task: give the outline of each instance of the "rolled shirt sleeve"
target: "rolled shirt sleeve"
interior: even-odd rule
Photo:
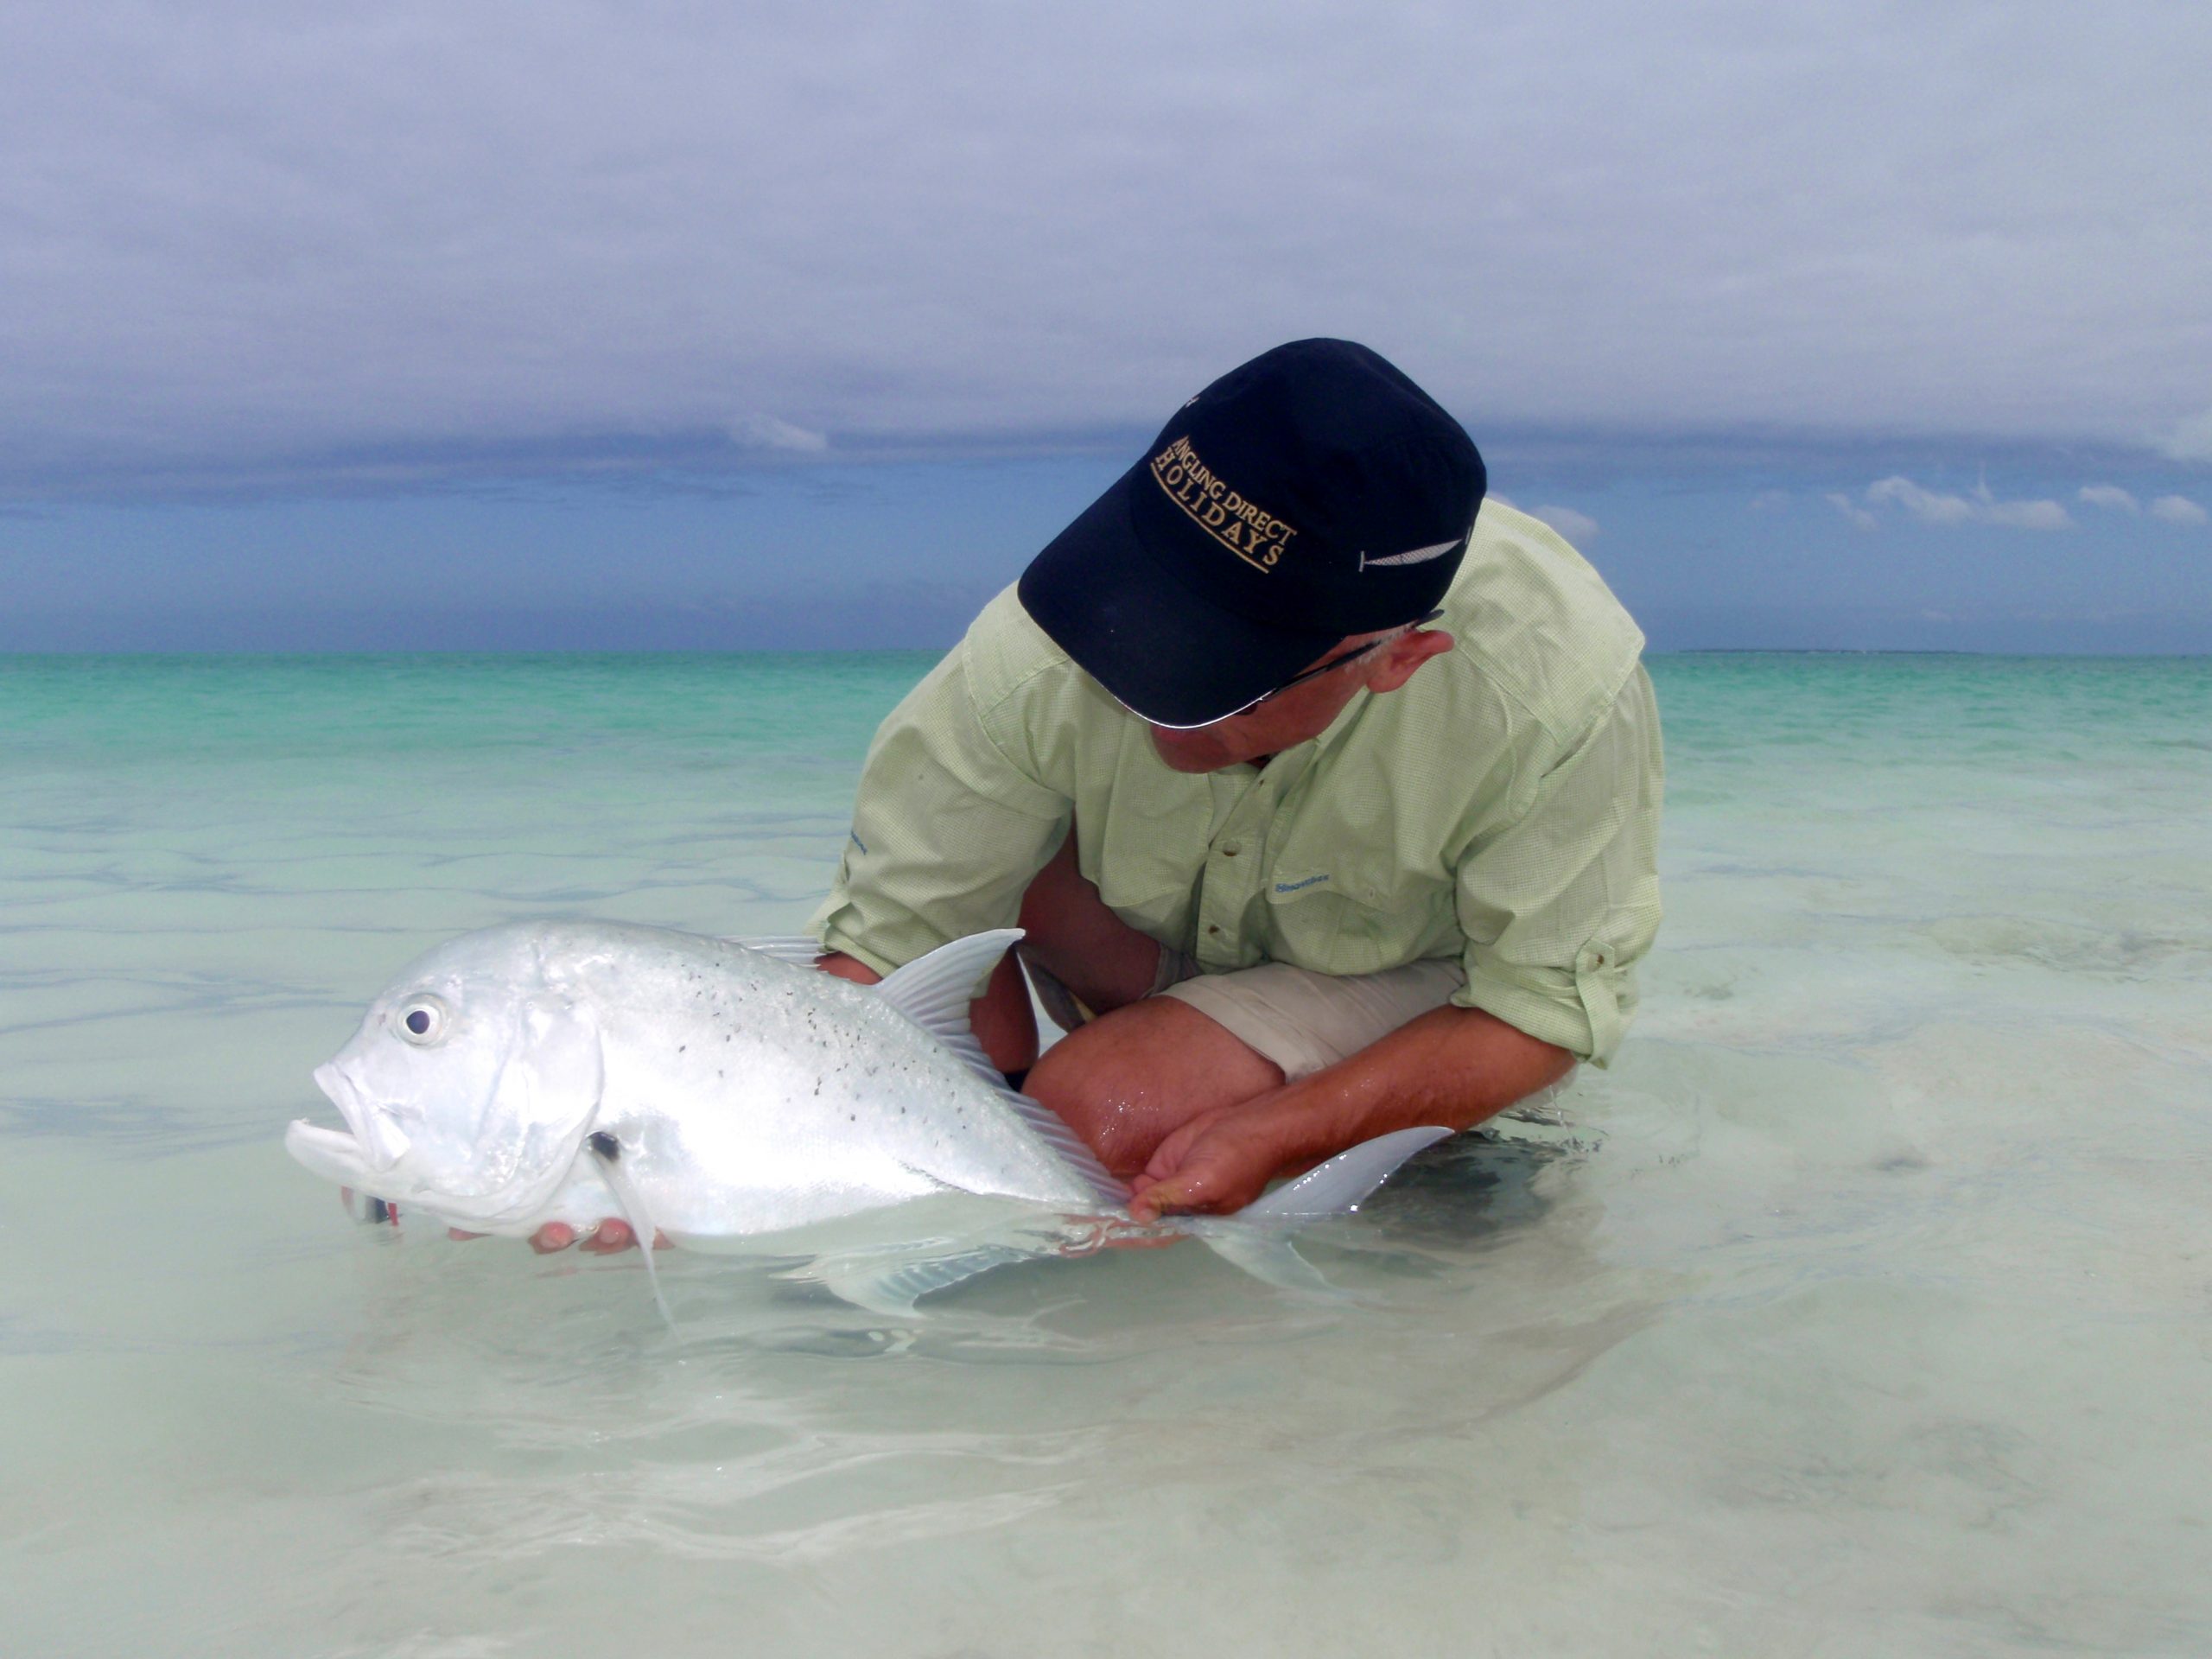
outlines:
[[[1187,775],[1166,765],[1142,725],[1082,673],[1023,611],[1011,586],[987,606],[960,643],[884,721],[863,768],[851,836],[813,927],[823,942],[883,973],[966,933],[1014,924],[1029,882],[1078,823],[1082,872],[1122,921],[1218,973],[1274,960],[1324,973],[1361,975],[1433,957],[1459,960],[1468,980],[1455,999],[1601,1065],[1611,1057],[1637,1007],[1634,966],[1652,944],[1661,914],[1655,861],[1663,771],[1657,709],[1639,658],[1643,638],[1589,565],[1541,521],[1487,503],[1446,602],[1445,627],[1456,644],[1397,692],[1359,696],[1326,731],[1255,767]]]
[[[968,640],[962,642],[901,702],[880,728],[863,767],[852,828],[828,898],[813,918],[812,929],[828,950],[843,951],[883,974],[947,942],[982,930],[1013,925],[1028,883],[1058,848],[1071,813],[1071,801],[1027,774],[996,745],[972,704]]]
[[[1603,1066],[1610,1061],[1637,1007],[1635,967],[1656,938],[1661,913],[1656,862],[1664,765],[1656,702],[1649,676],[1639,664],[1590,730],[1538,779],[1527,806],[1503,827],[1475,841],[1458,866],[1455,896],[1468,982],[1453,1001],[1484,1009],[1529,1034]]]

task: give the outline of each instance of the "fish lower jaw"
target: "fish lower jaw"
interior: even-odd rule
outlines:
[[[326,1128],[302,1119],[294,1121],[288,1128],[283,1140],[288,1152],[299,1162],[313,1173],[346,1185],[360,1185],[371,1179],[372,1172],[356,1138],[348,1131]]]
[[[312,1075],[316,1084],[338,1109],[362,1154],[372,1168],[388,1169],[400,1161],[409,1152],[411,1141],[392,1110],[377,1103],[334,1061],[317,1067]]]
[[[390,1202],[421,1202],[424,1197],[416,1181],[392,1164],[381,1164],[370,1159],[357,1136],[346,1130],[324,1128],[303,1119],[292,1122],[285,1134],[285,1147],[296,1161],[315,1174]]]
[[[284,1145],[292,1156],[311,1173],[350,1189],[363,1198],[373,1198],[465,1230],[525,1237],[539,1223],[538,1219],[518,1222],[504,1216],[480,1217],[468,1214],[467,1203],[423,1189],[419,1182],[403,1172],[371,1166],[353,1135],[297,1119],[287,1129]]]

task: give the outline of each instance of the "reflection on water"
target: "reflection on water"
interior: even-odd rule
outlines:
[[[834,858],[866,734],[921,664],[899,658],[0,664],[0,1409],[12,1427],[0,1489],[0,1625],[10,1651],[364,1655],[1118,1653],[1158,1646],[1236,1653],[2197,1654],[2212,1649],[2201,1543],[2212,1512],[2202,1192],[2212,1168],[2212,752],[2177,736],[2212,728],[2208,665],[1737,657],[1660,662],[1672,763],[1666,929],[1629,1048],[1531,1113],[1436,1149],[1300,1247],[1354,1301],[1300,1302],[1189,1244],[996,1268],[893,1320],[846,1306],[775,1261],[664,1256],[677,1335],[660,1324],[639,1267],[354,1225],[276,1144],[369,993],[434,938],[512,917],[566,911],[739,934],[789,931]]]

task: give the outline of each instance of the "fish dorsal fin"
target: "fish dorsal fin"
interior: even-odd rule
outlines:
[[[969,1006],[981,993],[986,976],[1009,948],[1023,937],[1022,929],[1010,928],[984,931],[955,940],[901,966],[885,977],[875,988],[882,999],[950,1047],[963,1043],[981,1057],[969,1027]]]
[[[1023,936],[1019,928],[984,931],[950,943],[894,970],[875,988],[878,995],[933,1037],[972,1071],[1106,1205],[1121,1206],[1128,1199],[1128,1188],[1103,1167],[1090,1147],[1046,1106],[1011,1090],[976,1039],[969,1025],[969,1008],[991,967]]]
[[[825,954],[826,947],[810,935],[772,936],[730,940],[745,948],[791,964],[811,968]]]

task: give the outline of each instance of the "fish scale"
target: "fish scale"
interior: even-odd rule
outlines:
[[[620,924],[532,921],[461,935],[411,963],[371,1005],[353,1038],[315,1077],[346,1119],[343,1131],[296,1122],[286,1145],[306,1166],[369,1197],[467,1230],[525,1236],[551,1221],[585,1230],[617,1213],[680,1244],[728,1249],[911,1206],[947,1196],[993,1202],[1027,1223],[1121,1216],[1128,1191],[1049,1110],[1005,1087],[967,1028],[968,1003],[1020,932],[1007,929],[952,942],[867,988],[813,969],[813,941],[738,942]],[[1319,1283],[1281,1232],[1355,1204],[1412,1152],[1449,1132],[1424,1128],[1367,1142],[1243,1213],[1264,1226],[1196,1219],[1173,1224],[1264,1279],[1307,1290]],[[916,1295],[1034,1250],[986,1229],[947,1243],[929,1228],[906,1240],[893,1220],[830,1283],[862,1305],[906,1306]],[[939,1251],[918,1260],[904,1244]]]
[[[734,943],[665,930],[600,923],[524,923],[462,936],[410,964],[370,1007],[357,1034],[324,1073],[362,1142],[404,1134],[411,1152],[386,1168],[358,1171],[361,1189],[470,1229],[523,1236],[551,1220],[589,1225],[608,1214],[607,1183],[575,1148],[590,1131],[613,1134],[629,1178],[671,1239],[719,1240],[802,1227],[949,1189],[1046,1205],[1096,1206],[1097,1194],[994,1087],[875,992]],[[569,1145],[569,1109],[558,1086],[512,1087],[532,1023],[521,1011],[550,1007],[552,1017],[583,1028],[597,1052],[601,1082]],[[537,1137],[548,1168],[497,1181],[483,1173],[537,1129],[557,1124],[562,1132]],[[395,1016],[429,997],[442,1004],[447,1021],[434,1044],[409,1039]],[[543,1192],[539,1205],[518,1213],[507,1193]],[[490,1190],[501,1195],[490,1208],[459,1197]],[[994,960],[1005,946],[987,942],[971,954]]]

